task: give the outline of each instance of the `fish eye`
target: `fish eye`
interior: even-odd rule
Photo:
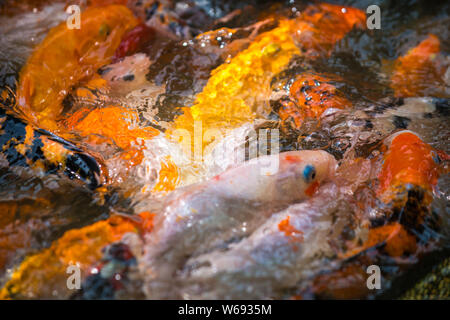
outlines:
[[[307,165],[306,165],[303,171],[303,176],[305,181],[308,183],[315,179],[316,175],[316,171],[314,166],[309,164]]]

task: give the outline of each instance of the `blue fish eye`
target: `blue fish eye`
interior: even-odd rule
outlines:
[[[305,181],[308,183],[315,179],[316,175],[316,171],[314,166],[309,164],[307,165],[306,165],[303,171],[303,176]]]

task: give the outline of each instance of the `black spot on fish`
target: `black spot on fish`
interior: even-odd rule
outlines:
[[[113,67],[102,67],[98,69],[97,73],[101,76],[105,75],[106,74],[113,69],[111,68]]]
[[[76,291],[76,293],[71,296],[71,299],[76,300],[90,300],[95,299],[110,300],[114,299],[116,291],[112,282],[108,278],[104,278],[99,274],[94,274],[88,276],[81,289]]]
[[[2,134],[0,137],[0,147],[3,147],[7,143],[14,137],[17,141],[17,143],[21,143],[24,141],[26,133],[26,124],[21,120],[17,118],[12,116],[6,115],[6,119],[1,125]]]
[[[21,120],[15,117],[6,114],[6,119],[1,123],[0,130],[1,133],[0,138],[0,149],[5,156],[8,162],[12,166],[27,166],[26,158],[20,153],[15,149],[18,145],[24,142],[26,134],[26,124]]]
[[[385,217],[378,217],[370,219],[370,222],[371,228],[381,227],[381,226],[385,225],[386,221]]]
[[[44,145],[40,137],[41,136],[38,132],[34,132],[34,137],[33,142],[31,146],[26,152],[26,157],[32,161],[35,162],[39,160],[41,160],[45,158],[43,153],[42,148]]]
[[[304,93],[307,92],[311,90],[311,86],[307,84],[306,84],[302,86],[300,90],[303,94]]]
[[[65,96],[62,102],[63,108],[62,114],[69,112],[72,108],[74,106],[75,100],[71,93]]]
[[[135,78],[134,74],[131,74],[123,76],[123,80],[126,81],[133,81]]]
[[[16,166],[27,167],[26,157],[19,153],[14,147],[11,147],[2,153],[5,155],[8,162],[11,166]]]
[[[394,116],[393,119],[393,124],[394,124],[396,128],[401,129],[407,129],[408,125],[411,120],[409,118],[400,116]]]

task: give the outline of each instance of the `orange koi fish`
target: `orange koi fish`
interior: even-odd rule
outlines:
[[[350,107],[351,103],[336,88],[332,83],[332,80],[322,76],[310,74],[303,74],[298,76],[289,89],[289,100],[281,102],[281,107],[278,111],[281,120],[286,123],[290,123],[292,127],[298,129],[306,118],[313,118],[318,119],[327,109],[331,108],[342,109]]]
[[[0,291],[0,299],[30,298],[55,299],[54,292],[57,292],[59,297],[69,298],[73,292],[67,288],[67,268],[72,265],[78,265],[83,276],[93,273],[92,267],[102,258],[102,249],[114,242],[121,240],[126,233],[134,233],[142,236],[153,229],[153,213],[143,212],[138,215],[129,218],[115,215],[107,219],[83,228],[68,231],[48,248],[36,254],[26,257],[24,261],[14,272],[9,280]]]
[[[396,97],[408,97],[421,96],[429,94],[430,90],[439,83],[444,83],[443,79],[446,69],[439,59],[438,56],[440,52],[440,42],[437,36],[431,34],[416,47],[409,50],[407,54],[397,59],[394,63],[394,69],[391,78],[391,86],[394,90]]]
[[[51,30],[43,41],[34,51],[20,73],[17,95],[17,102],[16,111],[42,128],[49,130],[58,130],[53,121],[61,115],[63,109],[62,102],[72,86],[91,79],[98,68],[110,62],[124,34],[137,25],[137,20],[129,9],[120,5],[112,5],[107,7],[99,8],[95,7],[86,9],[81,15],[82,29],[68,29],[66,21]]]

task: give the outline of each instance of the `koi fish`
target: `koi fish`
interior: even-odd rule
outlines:
[[[384,194],[393,189],[401,185],[409,184],[419,186],[425,189],[430,190],[437,182],[438,173],[437,169],[440,161],[438,154],[415,133],[407,130],[403,130],[392,135],[383,142],[388,151],[384,155],[384,160],[381,172],[378,177],[380,181],[379,194]]]
[[[393,216],[399,218],[403,224],[416,227],[422,224],[429,210],[429,206],[433,198],[432,194],[442,170],[440,165],[443,160],[448,157],[442,153],[435,150],[421,139],[418,135],[411,131],[403,130],[392,135],[385,140],[384,144],[386,151],[383,157],[383,161],[381,169],[378,175],[379,185],[377,192],[379,199],[385,203],[391,203],[394,209]]]
[[[104,183],[102,176],[102,168],[99,161],[73,144],[59,137],[48,131],[41,129],[36,129],[15,116],[8,114],[0,107],[0,158],[4,158],[7,162],[7,166],[16,166],[37,168],[47,173],[55,173],[62,172],[71,179],[77,179],[83,181],[92,189],[99,187]]]
[[[141,266],[145,273],[150,273],[150,281],[155,278],[171,278],[175,269],[180,267],[185,259],[195,252],[202,252],[213,247],[222,246],[228,241],[241,237],[251,232],[271,214],[286,207],[290,204],[304,200],[313,195],[321,183],[334,175],[336,161],[333,156],[323,151],[293,151],[280,154],[255,158],[239,166],[228,170],[205,182],[189,186],[189,188],[169,198],[164,204],[164,209],[155,219],[155,228],[153,233],[148,235],[145,246],[145,251]],[[272,174],[267,174],[267,164],[279,163],[278,170]],[[154,294],[148,289],[150,297]]]
[[[180,128],[192,132],[196,121],[202,121],[204,130],[215,129],[225,130],[237,128],[242,125],[270,112],[268,102],[271,92],[270,84],[273,77],[285,69],[295,55],[303,55],[310,57],[318,55],[316,51],[328,53],[335,43],[340,40],[355,27],[362,27],[365,20],[364,12],[358,9],[348,7],[343,10],[342,6],[321,4],[309,6],[301,16],[293,20],[280,19],[278,27],[258,35],[248,48],[240,52],[227,63],[221,65],[212,71],[207,83],[202,92],[197,95],[193,107],[183,107],[184,113],[175,119],[173,128],[169,129],[169,136]],[[173,140],[177,140],[178,136],[172,135]],[[316,52],[310,55],[308,49]],[[203,148],[208,145],[204,141]],[[306,48],[302,51],[299,47]]]
[[[448,68],[448,63],[440,54],[440,39],[436,36],[431,34],[415,47],[410,49],[405,55],[398,58],[393,64],[393,70],[391,78],[391,86],[394,91],[395,96],[400,97],[412,97],[422,95],[429,95],[446,96],[446,91],[445,74]]]
[[[125,33],[135,27],[138,23],[132,12],[124,6],[118,5],[111,5],[104,8],[92,7],[85,10],[80,16],[84,26],[80,29],[69,29],[65,22],[51,29],[45,38],[34,51],[21,71],[17,91],[17,112],[21,113],[32,122],[38,123],[39,127],[54,131],[59,128],[53,123],[63,110],[62,102],[72,86],[88,81],[98,68],[110,62],[114,53],[119,45],[122,37]]]
[[[341,92],[332,84],[333,80],[324,76],[305,73],[297,76],[289,89],[289,96],[287,100],[282,100],[278,113],[282,122],[290,125],[294,129],[299,129],[306,118],[312,118],[319,119],[327,109],[344,109],[352,106],[351,102],[347,100]]]
[[[301,296],[305,298],[337,298],[352,299],[365,297],[378,294],[367,289],[366,281],[367,277],[366,268],[371,265],[378,265],[383,271],[383,283],[388,287],[387,283],[402,276],[412,266],[406,262],[408,257],[413,261],[423,255],[424,249],[420,249],[424,225],[435,230],[437,226],[430,207],[433,198],[432,193],[442,172],[440,165],[443,160],[448,160],[448,156],[435,150],[421,139],[415,132],[404,130],[393,134],[385,139],[381,149],[383,153],[374,161],[381,163],[377,176],[378,184],[376,194],[386,215],[372,220],[372,226],[368,231],[368,237],[361,246],[349,250],[343,255],[344,261],[341,265],[314,278],[309,288],[301,291]],[[428,245],[435,240],[426,237]],[[398,259],[402,259],[403,263],[397,264]],[[396,267],[392,269],[392,262]],[[390,266],[384,270],[383,266]]]
[[[148,212],[142,212],[132,218],[121,215],[113,215],[106,220],[102,220],[82,228],[67,231],[47,248],[39,252],[28,255],[5,285],[0,290],[0,299],[19,299],[23,298],[50,299],[55,297],[55,291],[59,297],[68,298],[72,295],[81,296],[98,293],[96,289],[89,290],[89,283],[98,288],[98,282],[104,280],[96,277],[98,271],[106,266],[103,260],[99,265],[95,265],[102,257],[104,253],[111,253],[110,246],[114,249],[114,244],[126,235],[149,232],[152,230],[152,221],[154,215]],[[82,273],[87,275],[87,284],[84,284],[82,290],[75,293],[65,286],[67,279],[66,267],[71,266],[75,260],[80,267]],[[105,272],[107,268],[114,272],[117,266],[116,259],[102,272],[98,272],[100,276],[107,276]],[[126,260],[129,261],[134,258],[126,251]],[[108,252],[103,252],[105,247]],[[107,283],[109,279],[102,281]]]
[[[181,293],[195,299],[260,299],[278,297],[285,291],[293,286],[299,281],[323,269],[323,264],[327,265],[326,259],[333,258],[334,251],[328,242],[331,228],[339,229],[336,223],[332,222],[332,213],[336,213],[338,207],[349,209],[340,202],[327,201],[331,198],[335,198],[339,188],[331,182],[322,187],[314,197],[307,201],[294,205],[272,216],[247,238],[234,245],[228,251],[218,250],[188,260],[180,277]]]

